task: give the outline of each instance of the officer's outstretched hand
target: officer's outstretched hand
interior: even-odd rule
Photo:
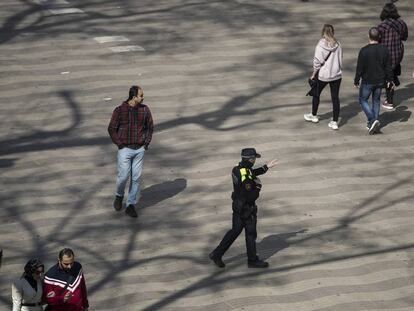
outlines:
[[[276,159],[274,159],[270,161],[267,163],[268,168],[271,168],[275,166],[278,162],[278,160]]]

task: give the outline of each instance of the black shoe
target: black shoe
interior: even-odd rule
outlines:
[[[218,258],[214,256],[214,253],[210,253],[209,256],[209,258],[213,261],[216,266],[220,268],[224,268],[225,266],[225,265],[221,258]]]
[[[369,130],[369,135],[373,135],[378,129],[380,125],[380,122],[377,120],[375,120],[372,124]]]
[[[135,209],[134,205],[130,204],[131,205],[128,205],[125,211],[126,214],[133,218],[137,218],[138,216],[135,210]]]
[[[123,197],[121,196],[116,196],[114,201],[113,206],[116,211],[120,211],[122,209],[122,205]]]
[[[259,259],[255,261],[248,261],[248,267],[251,268],[265,268],[269,267],[269,263]]]

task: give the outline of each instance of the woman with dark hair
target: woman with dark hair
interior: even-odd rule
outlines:
[[[393,3],[386,3],[380,15],[381,22],[377,27],[380,33],[380,43],[385,46],[386,46],[389,52],[391,61],[391,65],[393,72],[393,81],[395,86],[399,86],[400,84],[398,77],[401,73],[401,66],[400,64],[403,58],[404,50],[404,46],[402,41],[406,41],[408,37],[408,29],[406,23],[401,18],[396,7]],[[386,88],[386,100],[382,105],[384,109],[392,110],[394,107],[393,99],[394,93],[394,86]]]
[[[42,283],[41,276],[44,271],[44,265],[37,259],[32,259],[27,262],[24,268],[24,272],[22,276],[12,284],[12,293],[13,311],[39,311],[43,310],[41,301],[42,297]]]
[[[317,113],[320,101],[320,95],[325,86],[329,84],[333,109],[333,117],[327,126],[334,130],[338,130],[338,121],[340,109],[339,92],[342,76],[342,49],[340,44],[334,36],[334,30],[333,26],[329,24],[324,24],[322,31],[322,37],[316,46],[314,55],[313,66],[313,72],[310,79],[316,82],[316,94],[313,94],[312,105],[312,112],[308,114],[304,114],[304,119],[309,122],[318,123],[319,119]]]

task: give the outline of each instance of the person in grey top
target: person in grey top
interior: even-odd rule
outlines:
[[[332,130],[338,130],[338,121],[340,110],[339,91],[342,78],[342,50],[341,45],[334,35],[334,30],[333,26],[329,24],[324,24],[322,31],[322,37],[316,46],[314,55],[313,66],[313,72],[309,80],[316,82],[316,94],[313,94],[312,101],[312,112],[308,114],[304,114],[304,119],[309,122],[318,123],[319,119],[317,113],[320,101],[320,95],[325,87],[329,84],[330,88],[333,108],[333,116],[328,125]]]
[[[24,267],[24,271],[23,275],[12,284],[12,293],[13,311],[39,311],[43,310],[42,301],[41,301],[43,292],[42,289],[42,283],[41,276],[44,271],[44,265],[37,259],[30,259]]]

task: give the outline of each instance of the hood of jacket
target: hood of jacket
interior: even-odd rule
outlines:
[[[335,52],[339,46],[339,43],[337,42],[335,42],[334,46],[331,46],[329,42],[325,39],[323,38],[318,42],[318,46],[325,50],[329,51],[330,52]]]

